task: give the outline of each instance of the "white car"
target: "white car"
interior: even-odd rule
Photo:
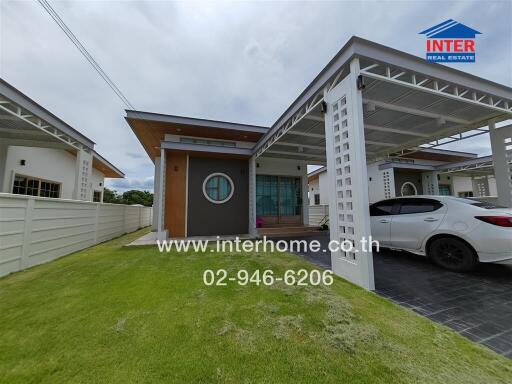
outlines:
[[[492,262],[512,265],[512,209],[499,207],[485,202],[448,196],[412,196],[385,200],[372,204],[370,208],[372,239],[377,240],[383,248],[396,249],[427,256],[435,263],[444,268],[461,272],[473,270],[479,262]]]

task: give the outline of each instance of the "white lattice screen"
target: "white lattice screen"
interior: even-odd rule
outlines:
[[[362,107],[362,94],[356,87],[356,81],[357,75],[351,65],[351,74],[325,95],[325,100],[328,105],[325,130],[326,134],[326,147],[328,174],[330,230],[331,241],[335,240],[340,244],[344,242],[353,244],[354,250],[339,250],[331,253],[332,268],[334,273],[368,289],[374,289],[373,266],[372,253],[367,251],[368,247],[362,244],[362,239],[368,240],[370,233],[370,227],[367,174]]]
[[[392,194],[392,184],[395,180],[392,180],[392,171],[388,170],[382,172],[384,191],[384,197],[387,199],[393,197]]]

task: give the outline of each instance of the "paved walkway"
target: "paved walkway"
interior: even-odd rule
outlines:
[[[426,258],[406,253],[383,250],[374,254],[374,265],[376,293],[431,319],[455,330],[465,337],[485,345],[499,353],[512,358],[512,267],[483,263],[476,272],[469,274],[460,274],[444,270],[431,264]],[[330,253],[319,252],[301,255],[308,260],[325,268],[331,268]],[[316,237],[304,238],[309,240],[318,239],[326,250],[329,238],[327,234]]]

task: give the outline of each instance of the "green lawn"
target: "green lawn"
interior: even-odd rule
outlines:
[[[0,383],[169,383],[173,382],[214,383],[512,383],[512,362],[479,345],[470,342],[455,333],[337,278],[331,287],[244,286],[231,283],[226,287],[205,287],[202,281],[203,270],[223,268],[234,273],[241,268],[251,270],[272,268],[276,274],[291,268],[315,268],[294,255],[272,254],[161,254],[154,248],[121,248],[122,244],[144,234],[140,231],[35,268],[0,279]]]

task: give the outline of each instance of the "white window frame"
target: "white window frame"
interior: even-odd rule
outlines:
[[[203,194],[206,199],[212,203],[217,204],[221,204],[225,203],[230,200],[234,193],[235,188],[232,180],[227,174],[219,172],[216,172],[209,175],[204,179],[202,188],[203,190]],[[207,184],[210,179],[217,176],[220,176],[226,178],[230,184],[231,188],[230,192],[227,197],[223,200],[219,200],[219,201],[213,199],[207,194],[206,187]]]
[[[62,183],[60,182],[55,181],[25,174],[19,173],[18,173],[14,171],[12,173],[12,180],[10,188],[10,193],[13,194],[14,184],[16,177],[22,177],[33,180],[37,180],[39,181],[38,190],[38,194],[36,195],[22,194],[16,194],[22,196],[27,196],[47,198],[56,199],[61,198],[62,194]],[[50,197],[40,196],[41,190],[41,183],[44,182],[58,185],[59,186],[58,195],[57,197]]]

